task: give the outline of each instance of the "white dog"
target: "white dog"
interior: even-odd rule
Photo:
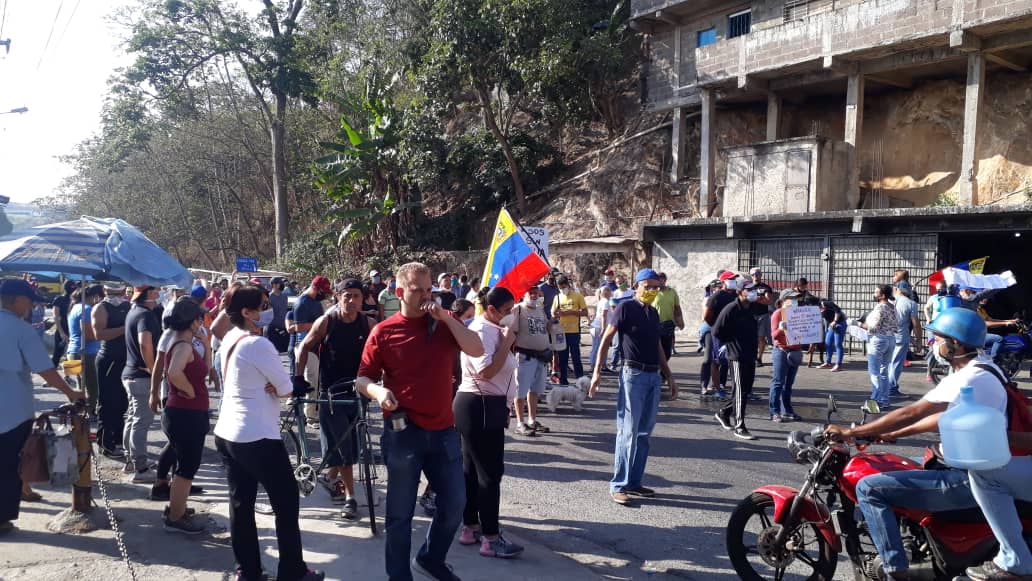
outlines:
[[[556,413],[559,403],[571,403],[574,410],[578,411],[582,411],[585,398],[590,386],[590,378],[583,376],[578,378],[575,385],[564,386],[556,385],[547,393],[546,400],[546,404],[551,413]]]

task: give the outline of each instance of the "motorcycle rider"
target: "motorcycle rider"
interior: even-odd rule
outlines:
[[[954,372],[946,377],[919,401],[893,411],[870,423],[852,428],[830,425],[825,433],[836,441],[861,438],[891,442],[904,437],[937,430],[939,417],[957,399],[961,387],[972,385],[977,403],[995,408],[1006,414],[1007,394],[997,377],[977,365],[988,365],[1002,374],[992,361],[978,350],[985,344],[986,324],[973,310],[957,307],[943,311],[926,329],[934,336],[933,355],[941,364],[951,366]],[[884,571],[894,579],[910,579],[908,571],[909,565],[894,507],[905,507],[918,510],[943,511],[973,508],[977,506],[966,470],[954,469],[944,465],[944,469],[909,470],[874,474],[861,479],[856,488],[859,507],[867,523],[871,538],[882,560]],[[1004,579],[1009,577],[987,577],[991,579]]]

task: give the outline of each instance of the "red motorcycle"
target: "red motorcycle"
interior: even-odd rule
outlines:
[[[794,430],[788,437],[787,447],[796,463],[811,465],[801,489],[777,485],[761,486],[736,507],[728,522],[726,544],[730,560],[740,578],[747,581],[801,579],[809,581],[832,581],[840,554],[845,548],[856,581],[888,579],[858,507],[855,486],[865,476],[883,472],[919,469],[920,465],[912,460],[888,453],[865,453],[866,443],[856,443],[857,453],[852,455],[849,445],[826,440],[823,428],[815,428],[810,434]],[[998,544],[978,506],[971,509],[935,513],[901,508],[895,510],[911,565],[911,575],[931,581],[948,580],[963,573],[965,568],[983,563],[996,555]],[[1032,541],[1032,504],[1018,501],[1018,506],[1028,541]],[[871,400],[864,406],[863,421],[871,413],[878,413],[877,404]],[[828,419],[835,411],[835,400],[829,396]]]

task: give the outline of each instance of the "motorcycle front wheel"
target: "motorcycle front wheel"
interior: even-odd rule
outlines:
[[[779,528],[773,521],[775,503],[767,494],[754,493],[739,503],[728,521],[726,545],[731,563],[740,578],[745,581],[781,581],[794,580],[817,581],[832,581],[837,563],[837,554],[811,522],[800,523],[787,535],[785,547],[778,549],[770,543]]]

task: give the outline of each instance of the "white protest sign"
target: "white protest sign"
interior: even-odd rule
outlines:
[[[783,320],[785,324],[786,344],[791,346],[815,343],[822,343],[824,339],[823,323],[819,307],[813,306],[797,306],[784,309]]]
[[[547,262],[548,260],[548,248],[549,238],[547,229],[543,227],[524,226],[520,230],[520,234],[524,241]]]
[[[869,338],[868,332],[864,329],[856,325],[851,325],[847,327],[847,334],[856,339],[863,342],[867,342]]]

